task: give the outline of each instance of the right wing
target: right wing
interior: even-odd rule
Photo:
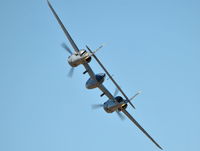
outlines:
[[[88,46],[86,46],[88,50],[92,53],[92,55],[103,69],[112,81],[117,88],[123,95],[133,108],[136,108],[134,106],[126,95],[122,90],[120,87],[109,73],[107,70],[100,61],[91,50]]]
[[[149,138],[156,146],[162,150],[163,150],[161,146],[146,132],[144,128],[142,128],[138,122],[125,110],[122,110],[122,111],[135,125]]]

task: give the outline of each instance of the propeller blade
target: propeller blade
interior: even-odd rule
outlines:
[[[116,97],[119,91],[117,88],[116,88],[113,96]]]
[[[91,50],[90,52],[90,56],[92,56],[98,51],[106,45],[104,44],[101,45],[101,46],[92,52]],[[89,48],[86,44],[86,47],[89,51]]]
[[[125,117],[122,115],[124,114],[122,114],[118,111],[116,111],[117,114],[121,120],[125,120]]]
[[[61,46],[68,52],[72,55],[73,54],[69,47],[64,43],[63,42]]]
[[[104,107],[103,106],[103,104],[94,104],[93,106],[92,104],[92,109],[96,109]]]
[[[68,77],[72,77],[74,72],[74,68],[72,67],[68,73]]]
[[[130,98],[130,101],[134,99],[135,97],[141,93],[141,91],[138,91],[134,96]]]

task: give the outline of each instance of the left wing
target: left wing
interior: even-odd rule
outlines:
[[[57,14],[48,0],[47,1],[48,5],[50,8],[53,14],[57,20],[62,29],[70,43],[75,51],[76,52],[77,52],[78,54],[79,50],[76,44],[75,43],[67,30],[60,19]],[[83,65],[90,76],[90,77],[94,79],[95,77],[95,75],[88,63],[85,62]]]
[[[156,146],[162,150],[164,149],[150,136],[147,132],[146,132],[144,128],[142,128],[138,122],[125,110],[122,110],[122,111],[135,125],[149,138]]]
[[[61,27],[66,36],[73,48],[78,54],[79,50],[79,49],[75,43],[67,30],[60,19],[57,14],[48,0],[47,1],[48,5],[50,8],[53,14]],[[83,65],[88,73],[92,79],[95,79],[95,75],[93,71],[87,62],[86,62],[84,63],[83,64]],[[103,85],[102,83],[99,87],[100,90],[110,99],[111,99],[115,100],[113,96]],[[120,90],[121,90],[122,94],[124,94],[126,96],[123,92],[120,87],[116,84],[117,88]],[[113,78],[109,75],[110,74],[106,71],[108,75],[112,80]],[[94,54],[94,52],[91,52],[94,57],[97,57]],[[128,97],[126,97],[127,99],[128,100],[129,100]],[[115,80],[114,82],[116,83]]]
[[[76,52],[79,52],[79,50],[75,43],[68,32],[63,24],[55,11],[48,0],[47,1],[48,5],[50,8],[55,17],[60,25],[66,36],[72,46]]]

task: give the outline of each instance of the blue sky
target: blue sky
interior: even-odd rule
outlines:
[[[91,0],[80,1],[76,0],[51,0],[52,5],[69,31],[79,48],[84,48],[87,43],[93,50],[103,43],[107,44],[97,55],[129,97],[139,90],[143,92],[133,102],[137,110],[127,109],[138,121],[166,151],[177,150],[185,151],[192,150],[199,150],[200,130],[199,110],[200,106],[200,71],[199,67],[200,63],[200,0],[142,0],[138,1],[128,0],[103,0],[99,1]],[[154,151],[159,149],[140,132],[128,119],[122,121],[114,114],[106,114],[103,109],[91,110],[91,104],[102,103],[108,99],[104,96],[100,98],[100,90],[89,90],[85,89],[85,83],[89,76],[81,74],[85,69],[81,66],[76,68],[73,78],[68,78],[67,73],[70,68],[66,61],[68,55],[60,45],[63,41],[69,44],[51,12],[45,0],[26,1],[22,0],[15,1],[0,0],[0,11],[1,24],[0,33],[0,66],[1,70],[0,79],[0,150],[5,151],[67,151],[94,150],[98,151],[107,150],[113,150],[117,151],[124,150]],[[104,72],[93,59],[91,65],[96,73]],[[104,82],[109,91],[114,92],[115,87],[109,80]]]

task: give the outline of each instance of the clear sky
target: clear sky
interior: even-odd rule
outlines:
[[[130,98],[140,89],[143,93],[133,101],[136,111],[129,107],[128,110],[136,119],[166,151],[196,151],[200,150],[199,142],[200,138],[200,39],[200,0],[194,0],[83,0],[51,0],[52,5],[66,26],[79,48],[84,48],[87,43],[93,50],[103,43],[108,44],[96,54]],[[13,1],[9,0],[0,0],[0,70],[0,151],[7,151],[105,151],[110,150],[119,151],[123,150],[148,151],[160,150],[129,120],[121,121],[115,113],[111,114],[104,113],[104,109],[92,110],[90,105],[104,102],[108,99],[104,96],[100,98],[100,90],[89,90],[85,89],[85,83],[89,76],[81,74],[85,69],[81,66],[76,68],[73,78],[68,78],[67,73],[70,67],[66,61],[68,55],[60,45],[64,41],[70,46],[63,33],[47,5],[46,0],[36,0],[32,1],[22,0]],[[91,65],[96,73],[104,72],[93,59]],[[116,87],[108,80],[104,84],[113,93]]]

